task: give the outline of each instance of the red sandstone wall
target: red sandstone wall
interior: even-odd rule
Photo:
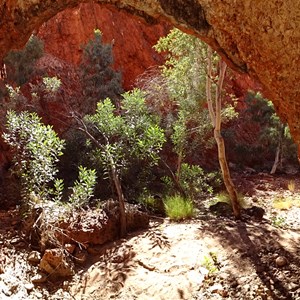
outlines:
[[[123,72],[123,84],[125,89],[131,89],[137,76],[141,74],[148,68],[162,63],[163,59],[152,47],[160,37],[168,33],[170,26],[166,24],[148,25],[143,21],[113,7],[104,7],[94,3],[87,3],[79,5],[76,9],[68,9],[57,15],[45,24],[39,29],[38,36],[45,41],[45,51],[65,61],[76,64],[80,62],[82,51],[81,47],[93,36],[93,30],[99,28],[103,33],[103,41],[114,44],[113,50],[115,61],[115,67]]]

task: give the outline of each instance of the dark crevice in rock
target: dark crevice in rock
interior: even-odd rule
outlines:
[[[200,32],[203,31],[207,31],[210,27],[205,17],[205,14],[203,9],[199,2],[195,0],[159,0],[161,6],[165,13],[174,17],[178,21],[183,23],[191,27]]]
[[[117,7],[123,11],[125,11],[130,14],[133,15],[134,15],[143,19],[149,24],[151,25],[155,25],[158,24],[158,20],[149,15],[143,11],[135,9],[134,7],[130,6],[125,6],[116,5],[116,7]]]
[[[237,47],[235,46],[236,53],[232,53],[232,49],[231,52],[231,54],[228,54],[225,49],[222,48],[216,39],[214,39],[214,41],[209,43],[213,46],[213,47],[218,53],[226,62],[229,66],[230,68],[240,73],[249,73],[249,68],[248,70],[247,64],[238,58],[239,56]]]

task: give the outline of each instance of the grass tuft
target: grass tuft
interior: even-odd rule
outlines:
[[[213,202],[212,200],[212,205],[217,203],[220,202],[224,202],[229,204],[230,206],[231,204],[231,203],[229,195],[227,192],[228,191],[223,191],[221,192],[215,196]],[[239,193],[238,194],[238,201],[241,207],[245,208],[246,206],[246,202],[243,194]]]
[[[194,206],[193,202],[189,199],[186,199],[179,195],[174,195],[176,196],[167,196],[164,201],[164,203],[166,214],[171,220],[179,221],[185,219],[193,217],[194,213]]]
[[[274,199],[273,203],[273,207],[274,209],[283,210],[288,210],[293,206],[293,202],[291,198],[289,197],[278,197]]]
[[[288,190],[293,193],[295,192],[295,180],[290,180],[288,183]]]

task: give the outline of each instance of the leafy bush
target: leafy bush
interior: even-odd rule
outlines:
[[[72,193],[70,197],[69,198],[70,204],[71,202],[72,207],[82,207],[87,204],[90,199],[93,195],[94,187],[96,183],[96,172],[95,170],[91,170],[81,166],[79,166],[79,174],[78,179],[75,183],[72,189]]]
[[[176,195],[174,196],[169,196],[165,198],[164,203],[166,215],[172,220],[178,221],[192,217],[194,214],[194,206],[192,200],[181,197],[183,196]]]
[[[102,166],[105,173],[110,179],[113,184],[113,192],[117,193],[120,210],[120,233],[123,237],[126,233],[126,221],[124,200],[124,195],[122,183],[122,178],[132,163],[143,163],[146,165],[153,166],[157,164],[159,160],[159,154],[165,140],[164,132],[158,125],[158,120],[148,112],[143,93],[137,89],[124,94],[120,107],[122,114],[117,114],[117,108],[109,98],[97,103],[97,108],[95,114],[86,116],[84,120],[78,120],[80,130],[86,134],[88,141],[93,148],[92,152],[94,159]]]
[[[180,171],[179,178],[179,183],[183,190],[183,193],[192,199],[195,199],[204,195],[208,193],[212,193],[212,187],[207,182],[212,180],[210,175],[205,173],[201,167],[197,165],[190,165],[186,163],[183,163]],[[167,176],[162,178],[167,187],[168,191],[171,191],[175,189],[174,182]]]
[[[161,197],[157,195],[158,196],[151,195],[151,193],[146,189],[145,188],[143,192],[138,198],[138,203],[142,204],[147,209],[155,213],[164,214],[165,210],[163,201]]]
[[[58,161],[58,157],[62,155],[62,151],[64,147],[64,141],[59,138],[51,126],[42,124],[40,119],[36,113],[31,113],[26,111],[19,113],[10,110],[7,114],[7,120],[6,131],[3,135],[4,140],[11,148],[13,152],[14,170],[17,175],[21,177],[22,189],[23,196],[27,198],[31,195],[41,198],[49,197],[49,185],[54,179],[58,171],[56,165]]]
[[[140,90],[135,90],[131,92],[123,94],[123,100],[121,103],[122,115],[116,114],[116,108],[108,97],[105,101],[97,103],[97,109],[95,114],[86,116],[85,119],[89,127],[89,131],[90,142],[96,146],[93,152],[95,158],[101,164],[108,175],[114,180],[115,174],[120,178],[126,173],[131,163],[143,162],[147,165],[156,165],[159,159],[159,153],[165,140],[163,130],[157,125],[158,121],[148,113],[143,94]]]
[[[275,173],[278,163],[280,163],[280,167],[284,167],[283,163],[288,162],[298,166],[297,151],[297,147],[291,137],[288,125],[286,123],[282,123],[280,119],[277,115],[274,107],[271,101],[262,97],[260,93],[249,92],[246,97],[245,100],[247,106],[243,114],[243,118],[250,121],[258,126],[257,133],[257,140],[259,141],[259,145],[249,147],[249,145],[241,145],[234,151],[238,154],[245,154],[240,158],[243,160],[251,158],[252,162],[260,158],[259,165],[265,165],[268,160],[270,165],[272,158],[274,161],[273,167],[271,173]],[[260,161],[262,157],[264,161]],[[270,167],[268,164],[266,167]]]

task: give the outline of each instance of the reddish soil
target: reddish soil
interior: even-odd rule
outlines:
[[[236,178],[236,183],[245,196],[245,204],[264,207],[266,214],[261,221],[245,216],[242,221],[236,221],[230,216],[216,216],[207,209],[208,205],[213,203],[214,199],[208,199],[198,204],[198,212],[195,218],[181,223],[173,223],[166,219],[156,217],[152,219],[150,229],[129,234],[127,238],[94,249],[93,254],[89,254],[86,263],[76,266],[76,274],[67,280],[37,284],[33,284],[32,280],[38,271],[36,266],[29,264],[27,256],[32,251],[27,242],[27,237],[20,232],[20,216],[17,209],[1,211],[0,288],[0,299],[144,299],[300,299],[299,279],[300,275],[299,244],[300,239],[299,204],[299,178],[294,177],[270,176],[266,174],[247,175],[243,174]],[[272,207],[279,201],[292,203],[288,210],[279,210]]]

